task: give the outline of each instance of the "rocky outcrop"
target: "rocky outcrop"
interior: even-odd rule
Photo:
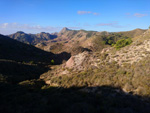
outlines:
[[[66,63],[65,67],[67,68],[71,68],[79,70],[83,70],[86,66],[83,64],[87,61],[88,57],[88,54],[90,53],[86,52],[82,52],[84,53],[80,53],[76,55],[71,57]]]

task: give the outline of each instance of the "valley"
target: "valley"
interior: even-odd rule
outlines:
[[[38,113],[43,112],[47,113],[51,112],[56,113],[100,113],[98,112],[107,113],[149,113],[150,111],[150,68],[150,29],[142,30],[144,29],[137,29],[129,31],[119,32],[113,32],[101,31],[103,32],[80,30],[72,30],[65,27],[59,33],[47,33],[43,32],[36,34],[29,34],[19,31],[13,34],[5,36],[0,34],[0,86],[1,90],[0,97],[0,113],[32,113],[30,112]]]

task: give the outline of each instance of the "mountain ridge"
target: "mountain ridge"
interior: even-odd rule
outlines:
[[[21,42],[23,42],[29,44],[36,45],[36,44],[44,41],[51,40],[57,37],[55,34],[52,35],[49,33],[42,32],[37,34],[28,34],[21,31],[19,31],[15,33],[7,36],[11,37],[9,38],[15,39]]]

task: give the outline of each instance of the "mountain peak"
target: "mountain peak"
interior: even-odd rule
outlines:
[[[15,33],[25,33],[22,31],[18,31]]]
[[[25,32],[21,31],[17,31],[16,33],[24,34],[23,33]]]
[[[45,34],[47,32],[40,32],[40,34]]]
[[[70,30],[71,29],[69,29],[66,27],[65,27],[59,32],[63,33]]]

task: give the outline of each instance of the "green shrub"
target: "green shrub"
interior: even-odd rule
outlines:
[[[53,66],[54,64],[54,60],[52,58],[51,63]]]
[[[115,43],[115,37],[110,35],[111,36],[104,36],[102,37],[104,41],[104,44],[109,45],[111,45]]]
[[[131,44],[132,42],[132,41],[129,37],[128,39],[124,39],[118,40],[114,46],[117,50],[118,49],[126,46]]]

